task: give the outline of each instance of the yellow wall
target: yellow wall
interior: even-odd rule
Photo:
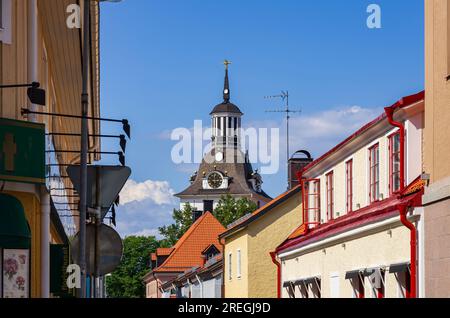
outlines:
[[[245,229],[226,239],[225,254],[225,268],[224,272],[225,292],[225,297],[273,298],[277,296],[277,280],[276,267],[273,263],[269,253],[275,250],[276,247],[283,242],[292,231],[302,223],[301,193],[296,193],[285,202],[274,208],[265,215],[249,224]],[[236,269],[237,265],[236,252],[239,248],[241,252],[242,276],[239,280],[236,277]],[[228,274],[228,255],[232,251],[233,271],[233,278],[229,281]]]
[[[246,230],[243,230],[226,239],[224,255],[225,258],[223,280],[225,285],[225,298],[246,298],[250,297],[248,288],[249,282],[248,272],[249,270],[248,245],[249,238]],[[237,278],[237,250],[241,249],[241,277]],[[232,279],[229,278],[229,254],[232,253]]]
[[[426,172],[431,174],[431,183],[450,176],[450,166],[448,163],[450,156],[450,144],[448,141],[450,138],[450,114],[449,110],[450,100],[450,81],[445,80],[450,73],[450,50],[449,29],[450,23],[449,19],[450,5],[447,0],[425,0],[425,30],[426,34],[425,41],[425,56],[426,76],[425,80],[426,96],[425,124],[424,143],[424,167]]]
[[[40,258],[41,250],[41,214],[39,198],[33,194],[21,192],[5,192],[5,193],[15,197],[20,201],[24,208],[27,220],[30,227],[32,237],[31,242],[31,291],[31,297],[35,298],[40,296],[41,286],[40,287],[41,269],[41,262]]]
[[[66,28],[66,9],[68,5],[78,2],[74,0],[38,0],[38,34],[37,43],[38,79],[42,88],[46,90],[46,106],[37,110],[67,114],[80,114],[81,74],[81,46],[80,30]],[[28,59],[29,52],[28,41],[29,1],[21,0],[11,0],[11,43],[4,43],[0,41],[0,84],[23,84],[32,82],[29,78]],[[29,184],[16,184],[14,190],[24,190],[20,192],[10,192],[21,201],[25,209],[32,234],[31,262],[32,268],[31,276],[32,280],[31,291],[31,297],[38,297],[40,293],[40,209],[39,198],[34,194],[29,194]],[[92,4],[92,43],[92,71],[89,84],[90,92],[90,101],[89,114],[97,118],[100,112],[99,101],[99,69],[98,22],[99,17],[98,6]],[[25,88],[0,90],[0,117],[21,120],[28,120],[21,115],[21,107],[26,108],[29,103]],[[37,121],[46,124],[46,129],[50,132],[65,132],[76,133],[80,130],[79,119],[52,118],[48,116],[37,116]],[[79,139],[61,136],[53,139],[55,149],[79,149]],[[61,163],[68,164],[77,159],[77,154],[62,154],[58,159]],[[99,127],[99,121],[89,121],[90,134],[98,133]],[[61,240],[52,226],[50,237],[52,243],[60,243]],[[90,138],[90,150],[99,149],[99,138]],[[68,198],[70,203],[76,202],[74,198]],[[66,186],[71,187],[67,180]]]
[[[425,78],[426,96],[424,146],[424,171],[431,175],[431,182],[425,190],[423,201],[426,205],[424,213],[425,225],[425,297],[450,297],[450,250],[447,243],[450,232],[450,166],[449,162],[450,156],[450,114],[449,110],[450,100],[450,81],[445,80],[450,73],[450,2],[445,0],[425,0]]]
[[[376,230],[366,232],[355,237],[337,240],[304,252],[282,257],[282,282],[321,276],[321,289],[323,298],[331,297],[330,276],[339,276],[339,298],[353,298],[353,289],[349,281],[344,278],[347,271],[384,266],[398,263],[409,262],[409,231],[406,227],[402,226],[396,217],[395,222],[388,226],[381,226]],[[398,285],[395,276],[387,272],[385,278],[385,298],[398,298]],[[366,297],[371,297],[372,293],[368,282],[365,282]],[[282,289],[282,297],[289,298],[286,287]],[[297,287],[296,297],[300,298],[300,293]]]

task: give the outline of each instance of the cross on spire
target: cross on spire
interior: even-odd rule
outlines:
[[[225,103],[228,103],[230,100],[230,90],[229,86],[228,69],[229,65],[233,63],[232,62],[228,60],[224,60],[223,64],[225,65],[225,78],[224,85],[223,98]]]

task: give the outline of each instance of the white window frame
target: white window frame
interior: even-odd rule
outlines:
[[[228,255],[228,280],[232,281],[232,254],[231,251]]]
[[[237,278],[240,279],[242,275],[241,274],[241,249],[237,249]]]
[[[11,44],[12,42],[12,0],[0,0],[2,18],[1,16],[2,25],[0,27],[0,41],[4,44]]]

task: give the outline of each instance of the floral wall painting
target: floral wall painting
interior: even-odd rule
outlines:
[[[29,258],[29,250],[11,249],[5,249],[3,252],[3,273],[2,277],[3,285],[3,298],[29,298],[29,273],[30,269]]]

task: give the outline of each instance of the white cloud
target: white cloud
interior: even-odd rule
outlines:
[[[172,223],[172,215],[173,209],[178,207],[177,201],[174,197],[174,192],[168,181],[159,181],[147,180],[140,183],[133,180],[129,180],[124,187],[120,195],[120,205],[117,209],[116,219],[117,225],[117,230],[122,237],[133,235],[140,236],[155,236],[160,239],[158,228]]]
[[[366,108],[359,106],[344,106],[328,110],[304,114],[292,117],[290,121],[290,150],[291,154],[296,151],[302,149],[310,151],[315,159],[336,145],[361,127],[377,117],[381,114],[382,110],[375,108]],[[280,149],[280,158],[281,162],[285,162],[286,158],[286,139],[285,120],[279,119],[275,120],[261,121],[248,123],[245,127],[264,128],[281,128],[279,145]],[[279,167],[283,169],[283,164]]]
[[[148,237],[153,236],[157,238],[158,239],[162,238],[161,237],[159,233],[158,229],[143,229],[143,230],[133,233],[132,233],[126,236],[143,236]]]
[[[348,106],[293,118],[291,122],[291,131],[290,142],[294,150],[304,149],[312,151],[317,156],[319,156],[327,151],[363,126],[378,116],[382,112],[378,109],[372,108],[365,108],[358,106]]]
[[[174,201],[174,190],[170,188],[169,182],[165,181],[155,181],[149,180],[139,183],[133,180],[128,180],[121,192],[120,197],[121,205],[125,205],[134,201],[141,202],[141,201],[150,200],[158,205],[168,204],[172,204]]]

